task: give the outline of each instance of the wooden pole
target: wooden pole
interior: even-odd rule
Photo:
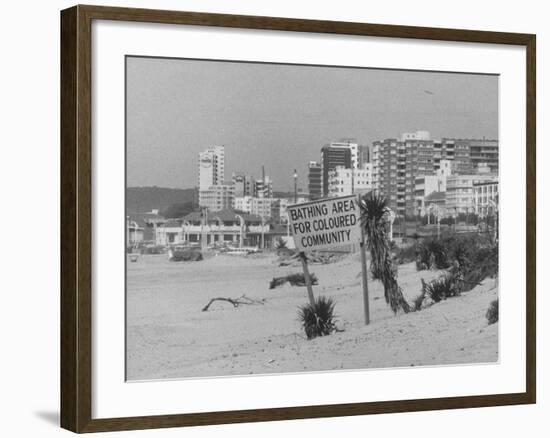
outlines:
[[[368,277],[366,257],[365,239],[364,230],[362,224],[360,224],[361,234],[360,247],[361,257],[362,279],[363,292],[364,310],[365,323],[367,326],[370,322],[369,296],[368,287]]]
[[[304,274],[304,277],[307,289],[309,301],[312,307],[315,305],[315,298],[313,292],[311,281],[311,278],[309,272],[307,263],[307,259],[304,252],[300,252],[300,259],[301,261]]]

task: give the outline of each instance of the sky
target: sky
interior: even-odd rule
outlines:
[[[198,153],[210,146],[225,145],[225,178],[230,181],[232,171],[243,171],[260,178],[263,164],[267,175],[272,177],[276,191],[293,191],[293,170],[298,170],[298,186],[307,189],[307,166],[309,161],[319,161],[321,146],[343,138],[355,138],[359,144],[370,145],[376,140],[399,137],[403,133],[426,129],[435,138],[498,138],[498,76],[490,75],[275,64],[197,60],[128,57],[126,74],[127,100],[127,185],[190,188],[196,186]]]

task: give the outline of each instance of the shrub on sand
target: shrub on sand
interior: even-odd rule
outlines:
[[[288,248],[287,243],[282,237],[278,237],[275,243],[275,248],[278,250],[286,249]]]
[[[446,269],[449,265],[446,248],[443,241],[435,239],[428,239],[420,244],[419,247],[417,261],[417,269]]]
[[[397,249],[395,253],[395,259],[398,264],[403,264],[413,262],[417,260],[418,250],[416,245],[410,245],[405,247]]]
[[[422,289],[424,294],[430,298],[436,303],[448,298],[458,296],[460,293],[460,291],[453,276],[451,275],[446,275],[427,283],[422,279]]]
[[[288,282],[293,286],[305,286],[305,277],[303,273],[293,273],[295,274],[290,274],[286,276],[280,277],[275,277],[271,280],[270,284],[269,289],[273,289],[279,286],[281,286]],[[310,276],[311,284],[316,285],[318,284],[318,280],[315,274],[313,272]]]
[[[488,309],[486,313],[486,317],[489,325],[498,322],[499,318],[499,303],[498,299],[491,302]]]
[[[328,335],[337,329],[336,328],[334,318],[335,317],[334,312],[335,302],[330,298],[320,296],[315,302],[313,306],[310,304],[300,306],[298,312],[299,319],[303,327],[308,340],[316,337]]]

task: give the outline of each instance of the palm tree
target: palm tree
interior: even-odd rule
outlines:
[[[404,297],[402,291],[397,282],[397,274],[392,261],[387,227],[390,213],[386,198],[371,192],[362,197],[360,202],[361,220],[361,225],[364,229],[365,234],[367,241],[367,246],[371,255],[371,270],[375,279],[379,279],[382,283],[384,287],[385,300],[390,306],[393,312],[397,313],[400,307],[407,314],[411,309]]]

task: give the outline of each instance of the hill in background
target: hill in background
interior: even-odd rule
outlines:
[[[165,188],[153,186],[154,187],[126,187],[126,209],[128,213],[140,213],[149,212],[154,209],[161,211],[174,204],[183,204],[189,202],[194,202],[195,196],[195,189],[181,189]]]

